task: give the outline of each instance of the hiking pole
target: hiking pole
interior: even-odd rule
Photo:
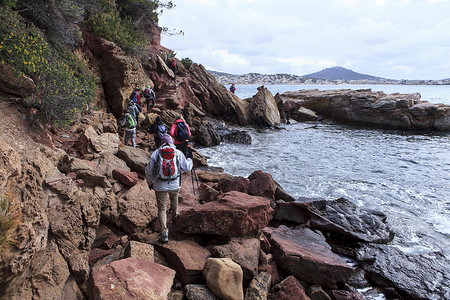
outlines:
[[[196,174],[194,166],[194,162],[193,161],[193,166],[191,172],[191,177],[193,193],[195,196],[195,190],[194,179],[194,175],[197,183],[197,189],[199,189],[198,178]],[[192,150],[190,147],[189,142],[190,141],[186,140],[186,157],[191,157],[189,158],[193,159],[193,155]]]

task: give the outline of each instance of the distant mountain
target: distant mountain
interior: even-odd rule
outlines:
[[[315,78],[329,80],[383,80],[383,78],[364,74],[361,74],[345,68],[337,66],[338,67],[327,68],[317,72],[305,75],[302,76],[310,78]]]

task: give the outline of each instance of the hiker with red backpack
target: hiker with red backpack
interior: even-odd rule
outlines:
[[[173,71],[174,75],[174,81],[176,81],[176,73],[178,69],[178,66],[175,58],[172,58],[172,59],[169,64],[169,68]]]
[[[178,213],[178,196],[181,185],[181,172],[190,172],[193,166],[192,156],[186,158],[180,150],[176,149],[170,136],[166,134],[162,139],[162,145],[156,150],[152,154],[149,162],[145,169],[145,175],[149,189],[154,189],[156,197],[158,209],[158,216],[161,227],[161,233],[159,239],[160,242],[167,243],[168,239],[169,231],[167,227],[167,194],[170,198],[171,220],[174,224]]]
[[[162,121],[160,117],[161,116],[157,116],[154,123],[147,130],[148,134],[153,134],[154,136],[155,147],[158,148],[160,147],[162,139],[165,134],[169,134],[169,131]]]
[[[169,134],[171,135],[174,140],[175,145],[177,149],[182,151],[186,156],[187,152],[187,148],[191,134],[189,126],[185,121],[182,115],[180,113],[175,119],[174,123],[171,127]]]

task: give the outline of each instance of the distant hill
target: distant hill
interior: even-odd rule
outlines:
[[[383,78],[364,74],[361,74],[345,68],[337,66],[338,67],[327,68],[317,72],[305,75],[302,76],[310,78],[315,78],[329,80],[383,80]]]

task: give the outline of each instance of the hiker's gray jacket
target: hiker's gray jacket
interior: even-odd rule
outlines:
[[[180,181],[178,177],[174,180],[168,181],[163,179],[157,178],[154,173],[154,169],[159,153],[159,148],[152,153],[150,160],[145,169],[145,174],[147,182],[149,185],[153,183],[153,189],[156,191],[172,191],[180,189]],[[193,166],[193,162],[191,158],[186,159],[184,154],[180,150],[176,149],[175,151],[176,155],[175,161],[179,162],[178,169],[182,172],[190,172]],[[172,144],[171,146],[175,148]]]

